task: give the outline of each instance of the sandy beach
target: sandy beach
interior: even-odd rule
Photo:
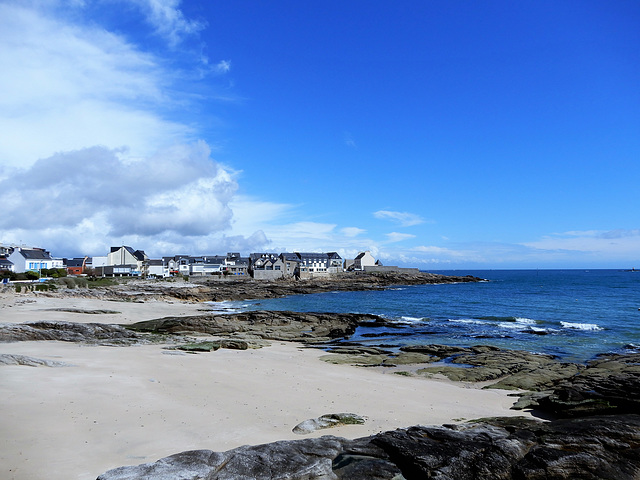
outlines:
[[[240,351],[221,349],[211,353],[191,354],[166,350],[161,344],[124,347],[90,346],[60,342],[40,342],[0,343],[0,354],[17,354],[65,363],[59,367],[0,366],[0,466],[0,477],[8,479],[91,479],[111,468],[154,461],[168,455],[191,449],[227,450],[241,445],[307,437],[291,433],[297,423],[327,413],[350,412],[366,417],[365,425],[350,425],[317,432],[309,436],[333,435],[355,438],[410,425],[433,425],[489,416],[526,415],[509,409],[515,399],[502,390],[482,390],[474,386],[417,377],[404,377],[383,370],[328,364],[318,359],[324,352],[278,341],[262,349]],[[117,302],[94,299],[2,294],[0,298],[0,322],[19,323],[38,320],[57,320],[124,324],[171,315],[195,315],[203,304],[154,301],[145,303]],[[100,309],[121,312],[101,315],[56,311],[55,308]]]

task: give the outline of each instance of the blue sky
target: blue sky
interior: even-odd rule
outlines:
[[[31,243],[49,248],[54,255],[102,255],[109,246],[125,243],[154,255],[264,251],[337,251],[346,258],[368,249],[386,264],[414,265],[424,269],[475,268],[627,268],[640,266],[640,3],[633,1],[346,2],[141,0],[0,0],[0,87],[5,94],[0,99],[0,200],[8,212],[0,218],[0,243]]]

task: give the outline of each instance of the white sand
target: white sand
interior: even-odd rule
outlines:
[[[154,461],[161,457],[191,449],[227,450],[241,445],[305,438],[290,431],[301,421],[328,413],[348,412],[366,416],[366,423],[319,431],[311,436],[334,435],[355,438],[387,430],[419,424],[439,424],[487,416],[524,415],[508,409],[515,401],[503,391],[483,390],[450,382],[400,376],[366,368],[328,364],[319,360],[323,352],[279,342],[262,349],[245,351],[219,350],[211,353],[174,355],[158,346],[110,347],[86,346],[61,342],[19,342],[0,345],[0,353],[18,354],[65,362],[73,366],[55,367],[0,366],[0,479],[91,479],[111,468]],[[43,320],[95,321],[121,323],[178,314],[195,314],[201,305],[155,302],[144,304],[104,302],[81,299],[38,298],[36,303],[20,303],[20,299],[36,297],[0,296],[0,322]],[[46,309],[74,306],[78,308],[119,310],[120,315],[89,315],[55,312]]]

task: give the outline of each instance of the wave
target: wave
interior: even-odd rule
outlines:
[[[517,317],[509,316],[481,316],[477,319],[491,321],[512,322],[515,322]]]
[[[529,325],[536,324],[537,322],[538,321],[529,318],[521,317],[516,317],[515,321],[517,323]]]
[[[573,323],[569,322],[561,321],[561,325],[563,328],[580,330],[587,331],[595,331],[604,330],[603,328],[595,324],[585,323]]]
[[[406,316],[402,316],[401,315],[400,320],[411,323],[424,321],[427,318],[423,317],[416,317]]]
[[[502,322],[498,324],[499,327],[507,329],[518,330],[542,331],[545,329],[538,329],[537,327],[533,327],[537,322],[532,319],[521,317],[513,317],[516,319],[512,322]]]
[[[481,320],[471,319],[448,319],[448,321],[453,323],[470,324],[475,324],[486,325],[486,322]]]
[[[477,318],[481,320],[493,321],[504,322],[509,322],[529,324],[533,324],[538,323],[534,320],[529,318],[524,317],[504,316],[482,316]]]
[[[243,311],[251,304],[244,304],[238,305],[237,302],[231,301],[221,301],[217,302],[212,301],[208,302],[204,302],[209,306],[211,312],[216,313],[238,313]]]

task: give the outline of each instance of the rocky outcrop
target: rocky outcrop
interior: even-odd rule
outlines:
[[[352,291],[379,290],[398,285],[406,285],[477,282],[484,280],[471,276],[450,276],[420,272],[412,273],[376,272],[364,274],[345,273],[340,275],[306,280],[287,279],[271,280],[255,280],[248,277],[237,279],[201,276],[193,276],[189,282],[185,282],[180,279],[156,280],[128,279],[119,279],[112,285],[87,288],[60,289],[55,292],[38,292],[37,295],[58,297],[62,296],[98,298],[125,301],[141,302],[151,300],[177,300],[194,302],[239,300],[273,298],[291,295],[337,291]]]
[[[273,340],[294,341],[306,343],[314,343],[325,342],[332,339],[349,337],[353,334],[360,323],[366,322],[368,326],[387,324],[384,319],[374,315],[360,314],[304,313],[284,311],[252,311],[243,313],[219,315],[212,314],[182,317],[168,317],[135,323],[127,326],[131,330],[150,333],[169,334],[196,332],[212,335],[242,334],[256,336],[263,339]]]
[[[34,341],[43,340],[53,340],[69,342],[123,344],[127,345],[143,341],[142,336],[121,326],[92,323],[80,323],[56,321],[52,322],[41,321],[21,324],[0,324],[0,342]]]
[[[293,432],[301,435],[311,433],[317,430],[331,428],[343,425],[351,425],[364,424],[366,420],[362,417],[352,413],[335,413],[333,414],[326,414],[316,418],[306,420],[295,426],[292,430]]]
[[[117,468],[99,476],[97,480],[130,480],[137,479],[160,480],[180,478],[184,480],[208,478],[220,480],[245,478],[258,479],[346,479],[352,480],[377,479],[394,480],[404,479],[473,480],[482,479],[519,480],[558,479],[592,479],[631,480],[640,477],[640,415],[570,419],[544,423],[510,417],[487,420],[481,423],[432,427],[419,426],[382,433],[369,437],[351,440],[328,436],[318,438],[242,447],[222,453],[205,450],[185,452],[143,465]]]
[[[563,379],[555,383],[552,389],[543,392],[523,395],[518,407],[535,407],[558,417],[573,417],[600,414],[626,414],[640,412],[640,353],[621,355],[601,355],[596,359],[587,363],[586,367],[577,374]]]
[[[62,367],[69,366],[68,363],[56,361],[37,358],[29,356],[13,354],[0,354],[0,366],[17,365],[22,366],[41,367],[39,366],[52,367]]]

